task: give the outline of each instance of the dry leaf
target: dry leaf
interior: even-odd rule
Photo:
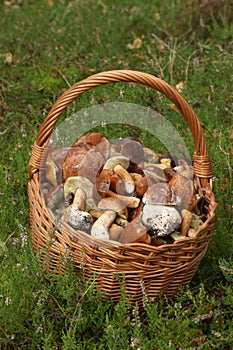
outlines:
[[[159,12],[156,12],[154,15],[155,19],[158,21],[159,21],[161,17]]]
[[[177,108],[175,104],[169,104],[169,107],[176,111],[176,112],[180,112],[178,108]]]
[[[185,85],[184,81],[180,81],[177,85],[176,83],[176,88],[179,93],[183,93],[182,92],[184,89]]]
[[[8,65],[12,64],[13,60],[13,56],[12,53],[9,52],[5,54],[5,56],[4,63]]]
[[[132,50],[139,49],[142,45],[142,40],[139,38],[135,38],[132,44],[128,43],[130,44],[127,44],[127,48],[131,49]]]

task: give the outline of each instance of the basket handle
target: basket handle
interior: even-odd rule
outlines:
[[[205,188],[208,182],[209,184],[213,176],[211,162],[208,153],[201,125],[195,113],[184,98],[172,87],[164,81],[150,74],[142,72],[129,70],[112,70],[114,71],[109,71],[98,73],[76,83],[67,90],[58,98],[41,126],[33,148],[29,165],[29,177],[31,178],[35,172],[37,172],[40,166],[41,159],[44,148],[61,114],[78,96],[95,87],[106,84],[118,82],[129,82],[140,83],[149,86],[163,94],[174,103],[187,122],[191,131],[193,138],[195,150],[193,158],[195,174],[200,183],[201,187]]]

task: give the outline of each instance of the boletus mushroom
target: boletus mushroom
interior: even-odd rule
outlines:
[[[133,193],[133,192],[135,188],[135,184],[133,179],[129,172],[128,173],[127,169],[129,166],[130,162],[129,158],[128,158],[124,156],[114,156],[116,157],[109,158],[104,165],[103,169],[107,169],[112,170],[124,181],[125,191],[129,194]]]
[[[180,215],[178,211],[172,206],[168,206],[152,204],[145,204],[142,211],[142,223],[154,234],[158,236],[164,236],[168,235],[174,231],[178,228],[182,220]]]

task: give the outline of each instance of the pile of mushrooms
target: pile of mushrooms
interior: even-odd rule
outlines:
[[[83,231],[98,239],[113,240],[124,244],[131,243],[143,243],[157,246],[173,242],[188,237],[195,237],[198,230],[203,223],[199,207],[200,197],[195,189],[192,166],[187,164],[183,159],[178,160],[170,154],[157,154],[152,150],[143,146],[135,137],[125,137],[114,143],[105,138],[102,134],[94,133],[82,136],[72,147],[54,150],[50,150],[45,162],[45,171],[42,191],[47,205],[60,219],[65,221],[75,230]]]

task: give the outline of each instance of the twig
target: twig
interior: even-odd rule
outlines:
[[[71,85],[67,79],[62,72],[58,69],[55,70],[61,75],[61,76],[64,80],[69,88],[71,87]]]

